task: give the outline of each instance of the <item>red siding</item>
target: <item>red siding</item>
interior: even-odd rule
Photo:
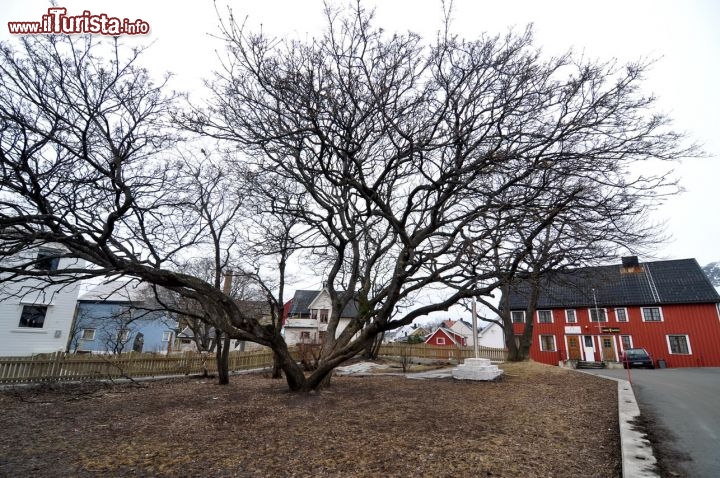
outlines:
[[[620,336],[627,335],[632,338],[632,347],[645,347],[655,360],[664,359],[668,367],[683,367],[720,366],[720,318],[715,304],[690,304],[686,305],[661,305],[663,322],[642,322],[641,307],[627,307],[629,322],[617,322],[614,308],[607,307],[608,322],[598,323],[589,321],[589,308],[576,309],[577,324],[566,323],[565,309],[552,310],[553,324],[537,324],[537,314],[533,319],[533,342],[531,348],[531,358],[536,361],[549,364],[557,364],[559,360],[567,359],[566,335],[579,335],[581,350],[584,336],[592,336],[595,349],[595,359],[599,359],[599,351],[598,335],[612,337],[616,353],[619,358],[622,347]],[[690,349],[690,355],[669,353],[667,335],[687,335]],[[540,335],[551,335],[555,336],[556,352],[540,351]],[[566,334],[565,326],[579,326],[581,334]],[[601,333],[597,326],[621,329],[619,333]],[[521,334],[524,328],[524,324],[514,324],[515,334]]]
[[[427,344],[441,346],[449,346],[456,347],[456,342],[460,345],[464,345],[464,339],[462,336],[454,334],[453,335],[455,342],[453,341],[445,331],[439,329],[429,337],[426,342]],[[445,342],[444,344],[437,343],[437,337],[444,338]]]

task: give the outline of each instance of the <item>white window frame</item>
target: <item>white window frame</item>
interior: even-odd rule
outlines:
[[[565,315],[566,323],[577,323],[577,313],[575,309],[565,309]],[[571,321],[568,312],[572,312],[573,320]]]
[[[658,306],[656,307],[641,307],[641,313],[642,321],[644,322],[653,323],[657,323],[664,322],[664,316],[663,312],[662,307]],[[658,309],[660,316],[660,320],[646,320],[645,315],[645,310],[649,310],[651,309]]]
[[[44,329],[44,326],[47,320],[48,305],[38,305],[24,304],[21,309],[21,313],[18,322],[17,329],[26,329],[30,330],[35,329]],[[43,309],[44,311],[42,319],[42,323],[39,327],[34,325],[22,325],[23,321],[23,315],[27,307],[29,309],[34,308],[39,309]]]
[[[445,345],[445,338],[443,337],[436,337],[436,344],[439,345]]]
[[[615,317],[617,322],[622,323],[629,323],[629,317],[627,308],[624,307],[614,308]],[[625,319],[621,321],[618,315],[618,311],[624,311]]]
[[[608,322],[608,318],[607,309],[605,308],[597,308],[593,307],[588,309],[589,322],[594,323],[606,323]],[[592,311],[594,310],[601,311],[601,315],[603,316],[604,320],[600,320],[596,321],[592,320]]]
[[[557,352],[557,342],[555,336],[556,335],[549,335],[541,334],[540,336],[539,334],[540,346],[540,350],[544,352]],[[545,344],[543,338],[546,337],[551,337],[552,339],[552,344],[553,348],[554,349],[550,350],[544,348]]]
[[[329,321],[329,310],[327,309],[318,309],[318,321],[321,323],[328,323]]]
[[[172,336],[172,331],[168,331],[163,331],[162,340],[164,342],[169,342]]]
[[[550,324],[554,323],[553,314],[552,315],[552,310],[542,309],[544,310],[538,310],[536,311],[537,321],[538,324]],[[547,321],[541,322],[540,319],[540,314],[541,312],[545,312],[549,313],[550,319],[548,323]]]
[[[96,333],[96,329],[92,328],[86,328],[81,330],[81,334],[80,339],[86,341],[91,341],[95,340]],[[88,331],[92,332],[91,333],[89,339],[85,336]]]
[[[634,348],[633,345],[633,340],[631,335],[620,335],[620,341],[619,339],[620,345],[623,351],[627,349],[628,348]],[[624,345],[623,338],[623,337],[627,337],[629,339],[630,345],[630,346],[626,348]]]
[[[692,355],[692,350],[690,342],[689,335],[685,334],[666,334],[666,340],[668,347],[668,353],[672,355],[680,355],[687,356]],[[670,337],[684,337],[685,341],[688,351],[687,353],[677,352],[673,352],[671,346]]]
[[[122,343],[126,343],[129,341],[130,335],[130,330],[128,329],[120,329],[117,334],[117,338],[118,342]]]
[[[525,323],[525,311],[511,311],[511,323]],[[515,318],[515,314],[521,314],[522,320],[521,322],[516,321]]]

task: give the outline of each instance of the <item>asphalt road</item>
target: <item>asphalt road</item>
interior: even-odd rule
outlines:
[[[689,456],[691,460],[678,463],[679,467],[690,477],[720,477],[720,368],[675,368],[671,369],[641,370],[632,369],[633,388],[641,413],[653,416],[661,426],[673,435],[667,439],[671,448]],[[627,371],[619,369],[597,371],[598,374],[628,380]]]

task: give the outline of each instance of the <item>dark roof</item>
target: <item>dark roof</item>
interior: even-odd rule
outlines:
[[[289,318],[295,315],[309,315],[310,313],[309,306],[321,291],[315,290],[297,290],[293,298],[288,314]],[[355,300],[351,300],[344,308],[340,316],[341,317],[352,318],[357,316],[357,304]],[[342,291],[338,291],[338,294],[342,294]]]
[[[705,275],[695,259],[682,259],[641,263],[638,268],[624,269],[618,265],[582,268],[550,274],[541,279],[541,290],[537,309],[554,308],[594,307],[593,288],[598,306],[635,306],[663,304],[712,303],[720,302],[720,297]],[[509,309],[523,309],[527,306],[530,288],[528,282],[521,282],[512,288],[509,303]]]

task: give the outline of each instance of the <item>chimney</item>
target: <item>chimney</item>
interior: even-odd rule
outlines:
[[[642,270],[637,256],[626,256],[622,258],[622,262],[621,273],[634,273],[641,272]]]

